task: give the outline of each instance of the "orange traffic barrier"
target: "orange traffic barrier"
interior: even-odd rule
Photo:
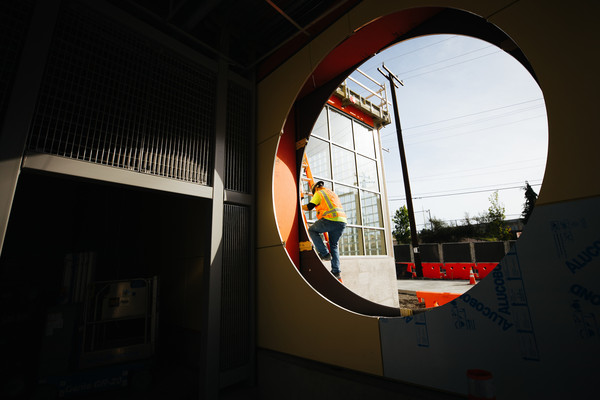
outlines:
[[[437,292],[417,291],[416,294],[420,303],[424,301],[427,308],[440,306],[445,304],[453,300],[462,294],[443,292],[444,293]]]
[[[477,277],[478,279],[482,279],[486,277],[497,265],[499,263],[495,262],[477,262],[476,267],[478,272]]]
[[[407,266],[407,272],[412,275],[413,279],[415,277],[417,277],[415,265],[414,263],[408,263]]]
[[[423,277],[427,278],[438,279],[443,279],[445,276],[445,274],[441,272],[441,268],[443,267],[443,263],[436,263],[424,262],[422,263],[423,273]]]
[[[461,280],[461,279],[465,280],[469,279],[469,272],[468,272],[471,268],[472,263],[445,263],[444,268],[446,269],[446,273],[447,279],[454,280]]]

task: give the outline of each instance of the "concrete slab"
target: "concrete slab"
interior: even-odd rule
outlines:
[[[405,279],[397,281],[398,292],[405,294],[416,294],[416,291],[424,291],[444,293],[453,293],[462,294],[476,285],[469,285],[469,281],[463,280],[443,280],[421,279]]]

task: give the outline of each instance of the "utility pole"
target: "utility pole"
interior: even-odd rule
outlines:
[[[395,88],[397,87],[396,82],[402,86],[404,86],[403,82],[395,75],[382,63],[382,67],[387,73],[378,68],[378,71],[389,81],[393,104],[396,130],[400,155],[407,207],[411,232],[411,241],[412,245],[417,277],[423,278],[423,270],[420,256],[414,209],[413,206],[409,178],[404,146],[400,121],[397,101]]]

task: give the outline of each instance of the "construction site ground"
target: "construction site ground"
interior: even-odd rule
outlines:
[[[425,305],[424,302],[419,302],[416,293],[418,291],[444,293],[449,293],[462,294],[464,293],[474,286],[465,280],[438,280],[423,278],[409,278],[405,279],[398,279],[397,282],[399,302],[400,308],[413,309],[424,309]]]

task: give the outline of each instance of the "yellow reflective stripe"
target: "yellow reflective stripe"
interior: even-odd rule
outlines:
[[[320,191],[320,192],[322,196],[325,200],[329,209],[329,210],[333,210],[334,208],[328,195],[325,191]]]
[[[337,208],[330,210],[323,213],[323,216],[331,214],[335,214],[333,215],[334,217],[338,216],[339,213],[340,217],[343,213],[345,217],[345,213],[342,212],[341,209]]]
[[[320,190],[319,193],[325,201],[329,209],[321,214],[322,217],[330,216],[334,218],[339,217],[341,217],[346,218],[346,214],[343,212],[341,208],[334,208],[330,198],[329,199],[328,193],[324,190]]]

